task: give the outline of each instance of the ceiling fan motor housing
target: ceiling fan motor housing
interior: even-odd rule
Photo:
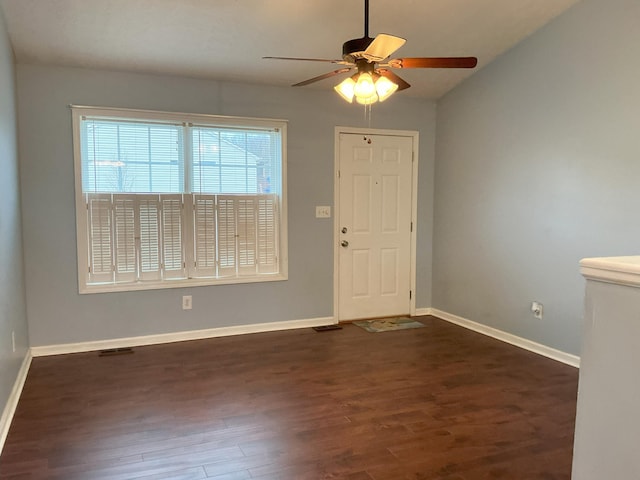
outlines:
[[[342,56],[345,61],[355,63],[356,60],[363,58],[363,54],[364,52],[374,39],[367,36],[355,39],[349,40],[343,44],[343,54]]]

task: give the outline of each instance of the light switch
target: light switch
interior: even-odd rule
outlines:
[[[331,216],[331,207],[329,206],[316,206],[316,218],[330,218]]]

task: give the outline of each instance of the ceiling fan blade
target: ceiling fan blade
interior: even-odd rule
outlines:
[[[363,57],[372,62],[379,62],[388,57],[406,43],[406,39],[386,34],[378,34],[375,38],[369,45],[363,53]]]
[[[397,85],[398,85],[398,91],[400,91],[408,88],[412,86],[403,79],[391,71],[383,68],[381,68],[376,70],[377,73],[385,77]]]
[[[288,60],[299,61],[304,61],[321,62],[339,64],[350,65],[352,64],[343,60],[333,59],[326,59],[310,58],[288,57],[269,56],[265,56],[261,58],[264,59]]]
[[[324,74],[292,85],[295,87],[300,86],[304,86],[324,79],[329,78],[338,74],[349,72],[352,68],[343,68],[330,72]]]
[[[474,68],[477,64],[477,57],[441,57],[429,58],[419,57],[417,58],[404,58],[392,59],[388,61],[387,65],[392,68]]]

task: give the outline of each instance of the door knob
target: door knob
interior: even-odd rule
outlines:
[[[349,242],[346,240],[344,240],[341,242],[341,246],[346,248],[347,246],[348,248]]]
[[[348,230],[347,231],[347,227],[343,227],[341,231],[343,234],[346,234]]]

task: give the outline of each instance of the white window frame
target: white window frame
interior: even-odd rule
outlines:
[[[74,153],[78,278],[79,294],[189,287],[208,285],[250,283],[288,280],[287,211],[287,122],[283,120],[181,113],[131,109],[71,105]],[[185,277],[176,279],[168,278],[159,280],[152,278],[148,280],[129,282],[118,282],[90,283],[89,242],[87,196],[83,191],[82,182],[81,122],[83,117],[103,117],[107,119],[114,119],[167,122],[224,127],[279,129],[281,136],[281,162],[280,171],[281,193],[277,195],[278,223],[279,228],[277,244],[278,271],[236,276],[202,277],[191,274],[198,269],[188,264],[194,260],[189,252],[185,256]],[[187,197],[183,204],[186,211],[183,215],[193,215],[194,196],[187,193],[173,195]],[[193,232],[186,231],[183,245],[195,241]],[[224,198],[224,194],[207,195]]]

